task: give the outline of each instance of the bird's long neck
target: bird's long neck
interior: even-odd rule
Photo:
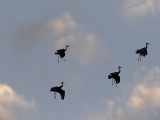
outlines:
[[[120,68],[117,69],[119,69],[118,74],[121,72]]]
[[[67,45],[65,50],[66,51],[68,46]]]
[[[58,87],[62,88],[63,87],[63,83],[61,83],[61,86]]]

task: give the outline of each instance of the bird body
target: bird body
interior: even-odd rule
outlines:
[[[55,93],[54,96],[56,100],[56,93],[59,93],[61,95],[61,99],[64,100],[65,95],[65,91],[62,89],[61,89],[63,86],[64,82],[61,83],[62,85],[58,87],[59,86],[53,87],[49,90],[52,91]]]
[[[147,49],[148,45],[151,45],[148,43],[146,43],[146,47],[136,50],[136,53],[139,54],[138,62],[140,60],[141,62],[141,56],[145,57],[148,53]]]
[[[120,70],[117,72],[110,73],[110,75],[108,75],[108,79],[111,79],[112,77],[112,86],[113,84],[113,79],[115,84],[115,85],[119,83],[120,83],[120,78],[119,73],[121,72],[120,68],[123,68],[119,66],[118,69]],[[117,86],[116,85],[116,87],[117,87]]]
[[[56,52],[55,54],[59,55],[61,57],[59,58],[63,58],[65,55],[65,53],[64,52]]]
[[[69,47],[67,44],[65,49],[60,49],[55,52],[56,55],[59,55],[58,57],[58,63],[59,61],[59,57],[60,55],[60,58],[61,58],[65,61],[67,60],[63,59],[64,56],[65,58],[65,52],[67,49],[67,47]]]

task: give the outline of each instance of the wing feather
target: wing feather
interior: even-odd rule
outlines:
[[[59,91],[60,95],[61,95],[61,99],[64,100],[65,95],[65,91],[61,89],[61,91]]]

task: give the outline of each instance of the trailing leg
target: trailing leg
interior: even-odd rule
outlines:
[[[65,61],[66,61],[63,57],[62,59]]]
[[[56,100],[56,93],[54,93],[54,97]]]

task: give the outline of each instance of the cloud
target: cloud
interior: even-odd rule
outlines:
[[[69,49],[66,53],[70,55],[77,61],[82,64],[86,64],[96,58],[98,59],[100,57],[104,58],[108,57],[108,54],[105,49],[101,40],[97,38],[95,34],[91,33],[87,29],[87,28],[82,25],[77,23],[73,18],[69,12],[66,11],[61,14],[49,20],[37,23],[32,23],[25,25],[17,25],[13,27],[10,31],[9,35],[13,42],[13,38],[15,41],[13,44],[17,50],[17,52],[20,52],[24,54],[24,52],[31,52],[38,46],[43,44],[46,45],[46,43],[53,45],[54,50],[65,48],[66,44],[70,45]]]
[[[149,14],[155,15],[156,14],[160,11],[160,0],[126,0],[126,5],[125,3],[124,10],[127,12],[125,12],[129,18],[130,17],[143,16]]]
[[[65,11],[63,14],[48,22],[47,24],[48,26],[47,25],[48,29],[49,29],[53,32],[52,33],[56,35],[57,36],[64,34],[71,31],[72,30],[73,30],[77,27],[77,23],[74,21],[72,17],[69,13],[70,12]]]
[[[53,32],[57,38],[56,45],[55,43],[55,48],[58,49],[64,48],[68,43],[70,46],[71,51],[70,52],[72,56],[73,57],[80,62],[80,63],[85,64],[92,60],[93,59],[100,57],[105,57],[108,55],[105,50],[100,40],[93,34],[88,32],[85,28],[85,27],[75,22],[75,21],[68,12],[64,12],[61,16],[59,16],[53,20],[48,23],[49,28],[52,29]]]
[[[137,108],[135,109],[139,108],[137,109],[143,108],[143,109],[147,107],[145,106],[150,107],[160,107],[160,88],[159,86],[155,86],[151,87],[147,85],[142,85],[144,84],[140,85],[135,88],[134,89],[131,97],[129,98],[128,105],[129,106],[133,108]]]
[[[12,111],[17,109],[15,108],[20,108],[21,110],[24,109],[28,109],[30,110],[34,108],[35,106],[35,101],[33,100],[30,102],[28,102],[28,101],[24,99],[25,98],[15,93],[14,91],[9,85],[5,84],[0,84],[0,120],[16,120],[16,116],[17,117],[15,114],[17,113]]]
[[[84,119],[87,120],[129,120],[127,119],[133,120],[137,119],[146,120],[152,120],[150,119],[158,120],[160,117],[159,112],[160,114],[160,67],[153,67],[149,69],[144,67],[139,71],[143,72],[145,73],[141,75],[140,73],[136,73],[135,78],[135,80],[140,79],[141,81],[142,82],[132,87],[130,95],[128,97],[126,96],[124,103],[120,103],[121,105],[115,103],[119,103],[115,100],[114,99],[111,103],[110,101],[112,100],[106,100],[109,101],[105,103],[106,108],[103,108],[103,113],[94,114],[90,114],[89,116]]]

